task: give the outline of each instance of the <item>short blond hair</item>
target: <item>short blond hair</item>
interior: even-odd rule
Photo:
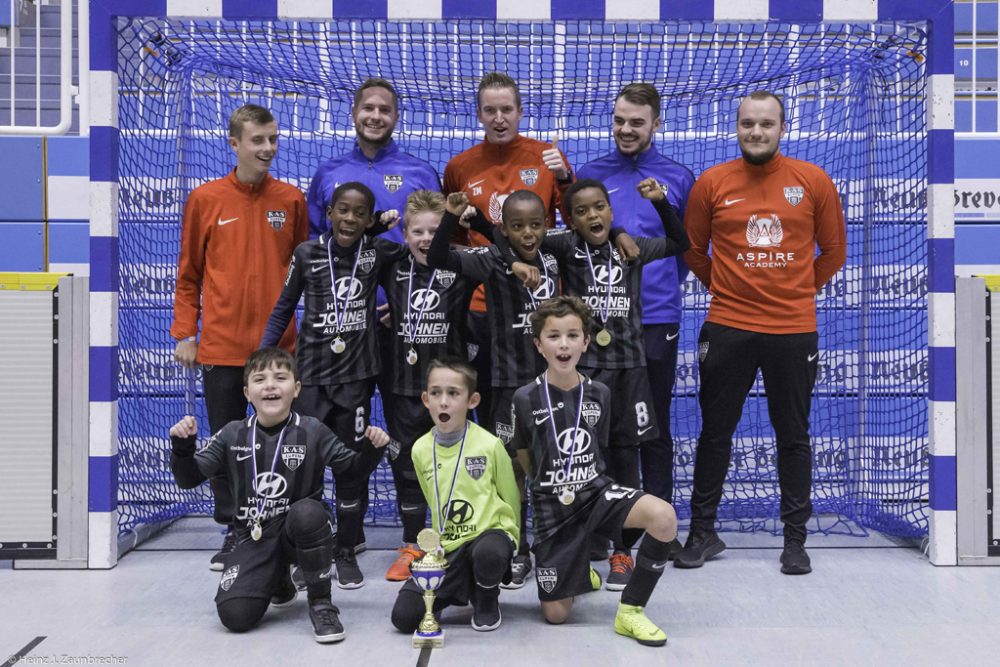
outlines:
[[[434,213],[439,215],[443,215],[445,211],[445,196],[440,192],[428,190],[414,190],[407,198],[404,214],[404,226],[410,217],[410,216],[426,212]]]

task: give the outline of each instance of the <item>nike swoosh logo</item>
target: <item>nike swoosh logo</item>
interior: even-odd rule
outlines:
[[[818,351],[817,353],[812,354],[807,357],[807,361],[810,362],[814,361],[819,355]]]
[[[672,334],[666,334],[666,337],[665,335],[667,341],[671,341],[679,337],[679,332],[678,332],[671,335]]]
[[[365,438],[364,434],[359,436],[355,436],[354,439],[355,442],[360,442],[364,440]]]
[[[350,504],[344,503],[339,506],[342,509],[353,509],[359,507],[360,501],[358,500]]]
[[[474,182],[471,182],[471,181],[467,183],[467,188],[465,189],[469,189],[473,188],[478,185],[482,184],[486,179],[485,178]]]
[[[655,570],[660,570],[664,569],[666,563],[662,563],[653,563],[651,567]]]
[[[246,454],[245,456],[241,456],[237,453],[236,460],[238,462],[244,461],[246,460],[250,458],[251,458],[252,454]]]
[[[743,201],[745,201],[745,198],[735,199],[731,200],[727,198],[726,197],[724,204],[725,206],[729,206],[736,203]]]
[[[549,417],[547,416],[541,419],[535,419],[535,425],[539,425],[548,421]]]
[[[637,433],[640,436],[649,431],[653,426],[649,426],[638,430]]]
[[[217,222],[218,226],[223,226],[232,222],[238,220],[238,217],[228,219],[224,220],[220,218]]]
[[[312,266],[310,270],[310,272],[316,272],[324,269],[326,267],[325,263],[320,265]]]

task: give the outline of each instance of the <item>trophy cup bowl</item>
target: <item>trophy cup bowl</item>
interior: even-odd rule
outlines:
[[[413,637],[413,648],[442,648],[444,643],[444,632],[433,615],[433,606],[435,598],[435,592],[441,585],[444,579],[447,562],[438,552],[440,548],[440,537],[435,530],[425,528],[418,535],[417,544],[424,551],[425,555],[411,563],[411,577],[422,591],[426,611]]]

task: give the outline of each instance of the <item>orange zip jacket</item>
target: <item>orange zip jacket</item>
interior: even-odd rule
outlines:
[[[778,154],[764,165],[751,165],[741,158],[707,169],[692,187],[684,222],[692,245],[684,260],[712,295],[707,321],[754,332],[784,334],[817,331],[815,293],[845,264],[847,247],[845,220],[839,196],[829,176],[817,165]],[[707,254],[711,242],[712,256]]]
[[[202,319],[197,361],[204,365],[242,366],[250,354],[258,348],[268,318],[278,298],[295,247],[307,239],[308,215],[304,197],[298,189],[268,175],[257,186],[239,183],[234,171],[224,177],[199,186],[188,197],[184,211],[171,336],[178,340],[198,334],[198,319]],[[292,321],[279,344],[290,352],[294,347],[295,327]]]
[[[573,180],[571,164],[563,153],[563,159],[570,171],[570,180],[561,184],[545,165],[541,155],[552,145],[519,134],[509,144],[497,145],[484,141],[452,158],[446,166],[444,174],[444,194],[465,191],[471,203],[496,225],[500,225],[502,205],[507,196],[517,190],[530,190],[539,195],[545,205],[549,228],[555,226],[555,214],[562,204],[562,194]],[[474,291],[469,310],[485,312],[485,298],[481,285]],[[484,246],[490,244],[481,234],[469,231],[468,246]]]

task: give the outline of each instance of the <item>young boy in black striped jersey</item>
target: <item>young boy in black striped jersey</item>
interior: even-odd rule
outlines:
[[[445,209],[445,199],[442,193],[419,189],[408,196],[403,218],[403,232],[406,250],[389,265],[380,280],[390,309],[391,335],[381,337],[388,348],[382,356],[386,363],[380,379],[383,407],[388,432],[400,443],[400,453],[391,463],[397,496],[397,505],[403,525],[403,543],[398,557],[386,573],[386,580],[405,581],[410,577],[409,564],[422,555],[415,543],[418,532],[426,525],[427,506],[412,465],[410,450],[416,440],[430,430],[433,423],[420,397],[424,390],[428,364],[437,357],[463,355],[467,351],[463,326],[454,324],[466,321],[470,297],[477,283],[448,268],[427,265],[429,250]],[[476,223],[478,229],[491,226],[483,219]]]
[[[324,469],[329,466],[339,473],[352,472],[363,474],[372,470],[381,458],[379,449],[389,443],[389,436],[379,427],[367,426],[361,445],[352,450],[317,419],[289,410],[300,389],[294,358],[285,351],[271,346],[252,353],[244,368],[244,393],[255,411],[251,418],[230,422],[196,452],[197,421],[187,415],[171,428],[171,469],[180,488],[193,488],[224,471],[238,505],[234,521],[238,544],[227,557],[216,597],[217,611],[222,623],[233,632],[247,632],[261,620],[269,605],[282,608],[293,603],[297,592],[289,577],[289,564],[297,563],[306,581],[310,615],[316,641],[327,644],[345,638],[338,610],[331,602],[330,563],[333,544],[329,515],[322,502]]]
[[[590,343],[593,318],[588,307],[577,297],[559,296],[542,303],[531,316],[536,348],[548,365],[539,377],[516,391],[513,401],[514,432],[512,443],[529,478],[533,514],[537,588],[545,621],[560,625],[569,617],[575,596],[600,587],[600,581],[588,563],[587,544],[593,534],[614,540],[625,530],[646,531],[639,549],[636,569],[622,593],[614,625],[615,631],[644,645],[659,646],[666,642],[666,635],[644,615],[644,609],[667,561],[669,542],[676,538],[676,518],[673,508],[660,498],[615,483],[606,475],[601,444],[607,441],[612,415],[609,387],[578,372],[577,364]]]
[[[468,362],[458,357],[446,357],[430,361],[422,401],[435,426],[413,445],[412,458],[422,491],[431,509],[433,527],[442,537],[441,543],[449,564],[442,586],[437,590],[434,611],[439,612],[448,606],[473,603],[472,627],[478,631],[492,631],[500,626],[499,585],[510,577],[509,564],[519,536],[520,497],[509,455],[499,439],[468,419],[468,411],[476,407],[481,399],[476,391],[476,372]],[[421,591],[411,578],[400,590],[392,612],[392,623],[402,632],[414,632],[425,610]]]
[[[648,178],[637,184],[637,191],[654,206],[663,223],[665,238],[635,237],[639,252],[636,262],[625,261],[609,240],[613,218],[606,187],[598,181],[587,179],[579,180],[568,188],[565,195],[567,216],[574,232],[548,234],[542,248],[558,257],[564,293],[579,296],[594,312],[597,323],[588,333],[593,342],[580,359],[581,371],[611,389],[611,410],[616,417],[612,425],[607,454],[610,478],[628,487],[640,488],[638,452],[640,443],[656,436],[658,431],[653,417],[642,330],[640,293],[643,264],[684,252],[690,245],[682,224],[656,179]],[[628,532],[623,541],[615,542],[605,587],[610,590],[624,590],[635,567],[631,549],[638,535]],[[522,265],[516,268],[521,275],[537,274],[537,269]]]
[[[322,421],[351,448],[361,443],[369,421],[371,399],[381,364],[377,350],[376,290],[380,278],[406,248],[382,238],[365,236],[374,223],[374,194],[360,182],[347,182],[334,189],[327,210],[331,230],[296,247],[282,291],[265,329],[261,347],[274,344],[294,316],[299,297],[304,295],[304,312],[295,349],[302,386],[295,408]],[[335,558],[339,588],[359,588],[365,581],[355,556],[368,503],[369,474],[339,473],[335,470],[337,535]]]

